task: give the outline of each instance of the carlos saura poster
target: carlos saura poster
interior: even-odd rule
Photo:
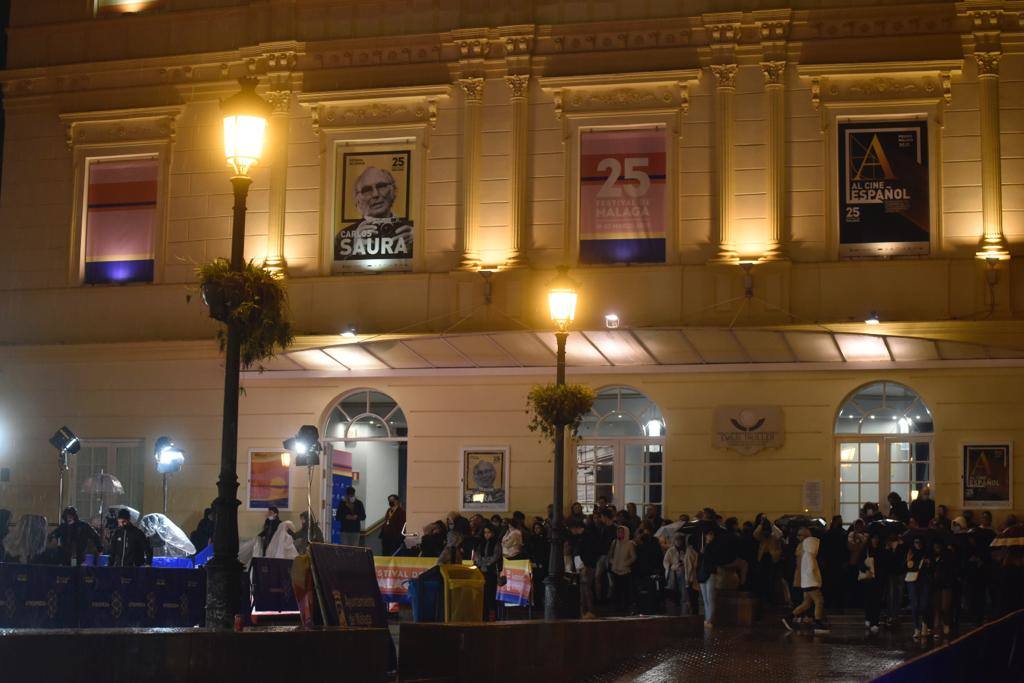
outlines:
[[[964,444],[963,449],[963,507],[1012,508],[1011,492],[1012,484],[1012,448],[1008,442],[998,444]]]
[[[925,121],[906,120],[889,122],[848,122],[839,125],[839,257],[910,255],[925,255],[929,253],[930,234],[929,162],[927,140],[927,125]]]
[[[579,208],[580,246],[579,261],[585,264],[623,263],[660,263],[665,261],[666,209],[666,135],[665,129],[640,129],[636,130],[594,131],[581,133]]]
[[[376,270],[410,270],[412,261],[414,229],[411,202],[411,150],[361,151],[343,147],[338,150],[333,245],[333,272]]]

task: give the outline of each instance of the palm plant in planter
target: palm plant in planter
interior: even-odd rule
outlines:
[[[576,384],[548,384],[534,386],[528,394],[527,405],[527,413],[530,417],[529,429],[534,432],[538,432],[547,439],[554,440],[556,426],[565,426],[574,439],[577,435],[579,426],[584,416],[590,411],[596,398],[594,390],[586,385]]]
[[[273,356],[276,351],[285,349],[295,340],[288,314],[287,294],[283,282],[267,269],[250,261],[238,272],[232,271],[228,260],[219,258],[196,268],[202,298],[209,308],[210,317],[225,324],[218,330],[217,337],[221,351],[225,350],[227,338],[226,326],[235,326],[241,337],[241,364],[246,368],[256,365],[262,370],[261,362]]]

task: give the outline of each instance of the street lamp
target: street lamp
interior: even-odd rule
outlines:
[[[221,458],[218,486],[218,496],[215,502],[214,556],[207,565],[207,591],[206,624],[209,628],[232,629],[234,616],[240,612],[241,568],[237,558],[239,547],[237,516],[237,448],[240,352],[241,341],[238,328],[228,320],[227,329]],[[271,106],[255,93],[257,78],[241,78],[239,92],[221,103],[223,117],[225,159],[235,174],[231,178],[234,197],[230,269],[234,272],[242,272],[246,208],[246,199],[252,180],[248,173],[251,167],[258,163],[262,154]]]
[[[563,534],[565,425],[558,423],[555,427],[555,439],[553,497],[549,567],[549,573],[545,580],[545,619],[552,620],[558,618],[558,608],[562,604],[559,595],[564,587]],[[577,299],[577,285],[567,274],[568,267],[560,266],[556,278],[549,284],[548,293],[550,319],[556,324],[556,385],[561,386],[565,385],[566,345],[569,325],[574,321]]]
[[[163,475],[163,514],[167,516],[168,488],[168,474],[181,471],[184,460],[184,453],[180,448],[176,447],[173,441],[167,436],[162,436],[155,441],[154,452],[157,472]]]

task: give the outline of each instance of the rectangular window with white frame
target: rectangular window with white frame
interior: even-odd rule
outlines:
[[[161,168],[158,156],[149,155],[138,157],[91,158],[86,160],[82,218],[82,283],[91,285],[154,282],[154,277],[159,216],[159,205]]]

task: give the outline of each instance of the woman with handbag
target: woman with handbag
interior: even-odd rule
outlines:
[[[907,568],[905,582],[907,587],[914,626],[914,638],[931,637],[928,625],[928,612],[931,577],[931,559],[923,537],[919,535],[914,537],[907,552],[905,564]]]
[[[879,621],[881,612],[883,587],[887,581],[886,573],[889,563],[888,552],[882,543],[881,537],[876,533],[871,533],[863,551],[858,568],[858,581],[860,585],[865,609],[865,625],[872,634],[877,634],[879,630]]]

